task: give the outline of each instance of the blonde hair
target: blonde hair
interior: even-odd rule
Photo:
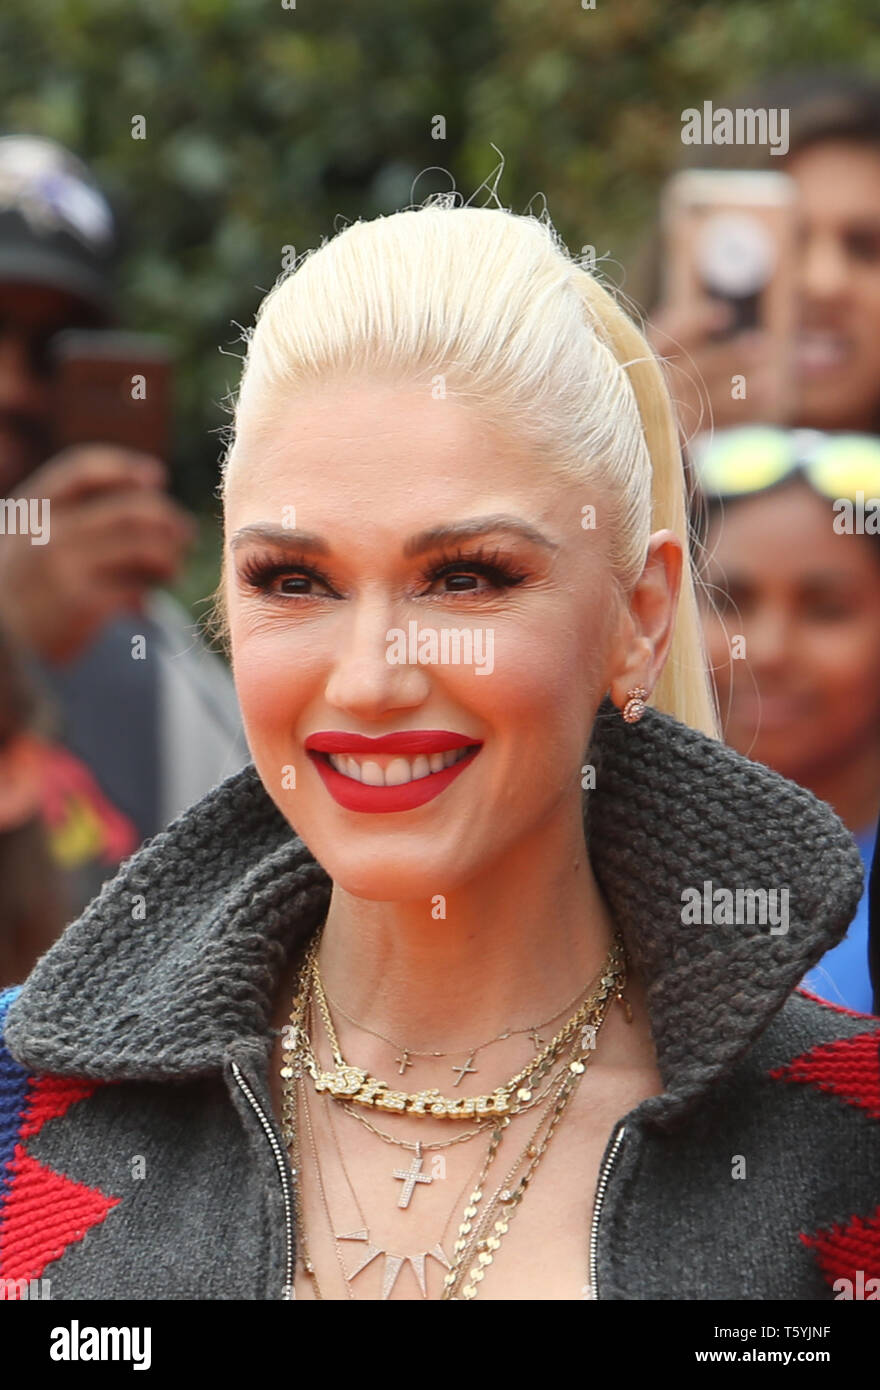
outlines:
[[[269,431],[297,390],[337,377],[374,376],[414,382],[442,379],[445,390],[477,406],[484,418],[535,446],[553,469],[569,477],[600,484],[612,510],[601,522],[611,528],[613,573],[624,594],[635,584],[644,567],[650,532],[669,527],[685,551],[681,591],[670,651],[650,703],[692,727],[719,736],[705,660],[690,549],[684,474],[675,420],[662,371],[643,335],[596,276],[569,253],[547,218],[514,214],[500,207],[455,206],[455,195],[439,195],[421,207],[351,225],[303,257],[265,296],[251,332],[223,471],[224,483],[235,460],[237,438]]]

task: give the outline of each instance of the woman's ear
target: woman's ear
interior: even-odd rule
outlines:
[[[11,831],[33,819],[39,813],[42,803],[42,781],[44,766],[44,749],[40,739],[28,733],[22,733],[15,736],[0,749],[0,833]]]
[[[682,576],[683,559],[681,543],[671,530],[666,529],[652,534],[649,541],[646,561],[642,574],[626,600],[627,618],[627,634],[622,646],[620,661],[616,665],[610,687],[610,694],[615,704],[622,709],[630,690],[641,686],[650,693],[656,684],[668,652],[672,636]]]

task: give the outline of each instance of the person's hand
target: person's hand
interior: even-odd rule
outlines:
[[[60,662],[74,659],[113,617],[124,611],[139,612],[148,589],[172,581],[195,534],[195,523],[164,491],[166,468],[158,458],[112,445],[98,444],[67,447],[29,475],[23,495],[37,500],[37,515],[49,521],[48,543],[35,545],[28,534],[0,534],[0,617],[20,643],[49,661]]]
[[[694,308],[661,306],[648,323],[646,333],[653,350],[666,361],[667,382],[676,409],[683,443],[702,431],[761,421],[779,420],[783,406],[778,362],[774,364],[769,336],[760,329],[717,341],[712,335],[729,324],[732,310],[726,304],[709,301]]]

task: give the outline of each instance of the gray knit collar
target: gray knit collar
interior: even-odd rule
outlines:
[[[802,788],[650,708],[639,724],[627,725],[607,699],[598,713],[589,760],[596,769],[596,785],[586,798],[585,823],[595,873],[633,958],[643,971],[658,1063],[673,1109],[694,1099],[742,1055],[774,1016],[803,975],[844,934],[862,892],[863,870],[856,844],[831,810]],[[217,788],[131,858],[34,968],[8,1015],[7,1038],[14,1057],[35,1070],[109,1080],[182,1078],[215,1071],[230,1043],[257,1039],[265,1049],[280,972],[288,956],[325,918],[331,885],[328,875],[289,827],[249,766]],[[772,934],[770,925],[682,924],[682,890],[788,889],[788,932]]]

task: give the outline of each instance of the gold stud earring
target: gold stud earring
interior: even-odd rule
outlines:
[[[640,720],[645,711],[649,693],[644,687],[636,687],[627,692],[627,698],[622,713],[622,718],[629,723],[634,723]]]

